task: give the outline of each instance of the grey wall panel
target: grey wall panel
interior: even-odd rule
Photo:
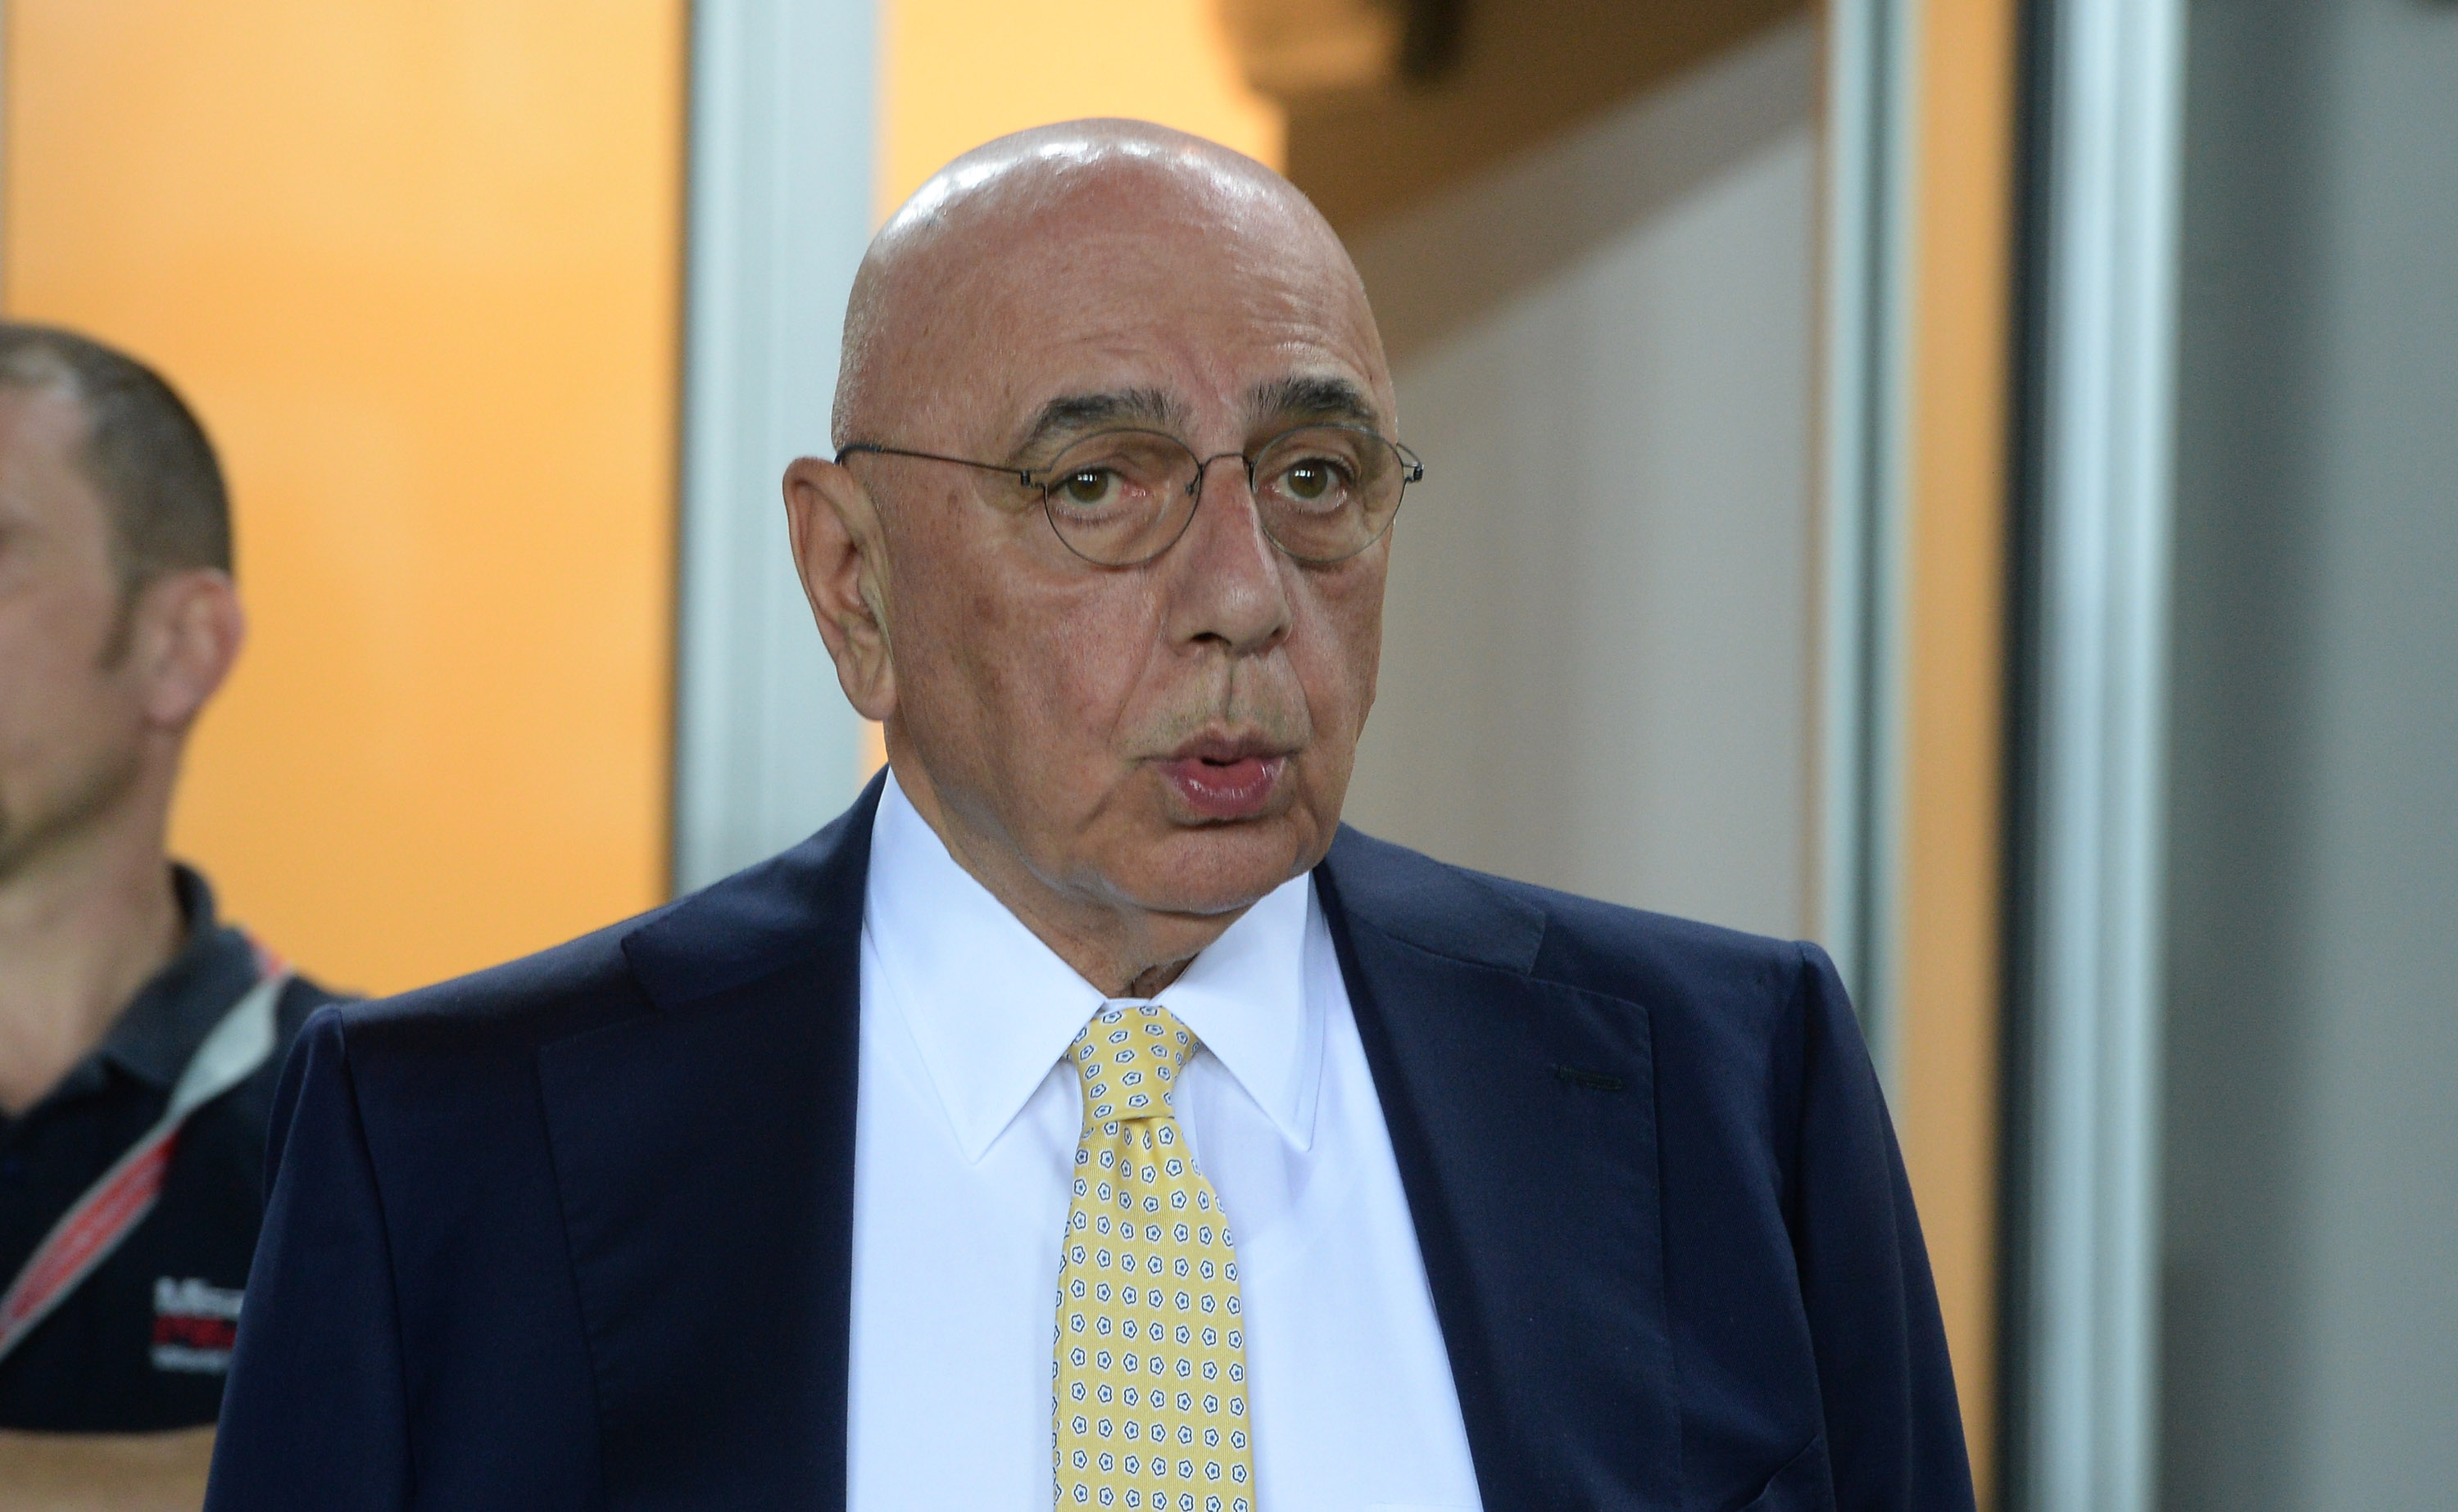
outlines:
[[[2162,1500],[2171,1509],[2448,1506],[2458,1479],[2458,8],[2411,0],[2208,0],[2193,7],[2182,338],[2170,954]]]
[[[1362,240],[1356,254],[1395,353],[1403,431],[1429,463],[1397,525],[1382,680],[1348,811],[1360,826],[1456,861],[1624,902],[1792,936],[1808,927],[1813,522],[1811,482],[1817,51],[1813,25],[1795,21]]]

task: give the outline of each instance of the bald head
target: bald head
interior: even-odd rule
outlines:
[[[832,425],[835,445],[906,434],[947,419],[961,387],[1018,362],[1039,334],[1057,327],[1086,293],[1115,302],[1120,284],[1167,288],[1194,273],[1188,255],[1219,271],[1260,267],[1333,312],[1365,352],[1388,404],[1382,350],[1358,276],[1336,234],[1301,192],[1266,166],[1207,139],[1144,121],[1094,119],[1039,127],[994,140],[953,160],[918,190],[876,235],[859,270],[848,304]]]

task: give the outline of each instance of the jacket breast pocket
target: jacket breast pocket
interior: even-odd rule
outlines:
[[[1760,1494],[1738,1512],[1833,1512],[1836,1505],[1824,1440],[1822,1433],[1775,1474]]]

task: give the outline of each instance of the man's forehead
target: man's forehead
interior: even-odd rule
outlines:
[[[1052,435],[1123,425],[1187,434],[1191,425],[1260,425],[1281,415],[1378,425],[1388,407],[1387,385],[1362,297],[1347,298],[1333,274],[1198,247],[1178,259],[1146,247],[1114,258],[1027,257],[1005,263],[963,304],[969,329],[919,342],[906,352],[908,394],[938,394],[973,436],[1027,445]]]
[[[1198,425],[1199,406],[1184,394],[1165,385],[1145,383],[1102,389],[1068,389],[1025,407],[1016,448],[1025,453],[1078,436],[1111,428],[1142,428],[1182,436]],[[1241,394],[1238,418],[1251,427],[1268,427],[1276,424],[1336,423],[1379,426],[1385,418],[1375,397],[1363,383],[1342,373],[1295,373],[1249,383]]]
[[[1041,432],[1088,421],[1128,421],[1175,430],[1202,419],[1257,423],[1288,413],[1368,423],[1380,418],[1383,376],[1369,312],[1342,249],[1282,223],[1211,224],[1166,213],[1136,220],[1131,201],[1115,201],[1131,218],[1090,226],[1061,212],[1037,217],[1013,254],[986,264],[971,309],[980,322],[975,340],[942,349],[955,382],[997,374],[996,424]]]
[[[0,422],[11,431],[40,431],[60,438],[81,437],[86,425],[84,405],[73,386],[66,383],[38,382],[27,383],[0,381]]]
[[[13,475],[73,473],[79,450],[86,441],[88,422],[83,405],[75,394],[61,385],[0,383],[0,460]]]
[[[0,383],[0,523],[13,534],[31,529],[46,536],[105,540],[111,528],[108,502],[79,462],[89,425],[82,401],[64,384]]]
[[[995,143],[948,166],[888,223],[867,260],[848,320],[849,379],[841,392],[840,426],[850,432],[948,423],[977,440],[1020,441],[1107,420],[1177,430],[1193,417],[1254,419],[1284,410],[1367,421],[1388,408],[1388,387],[1369,310],[1344,249],[1302,196],[1268,169],[1210,143],[1139,123],[1082,122]]]
[[[1225,202],[1203,183],[1169,177],[1141,185],[1101,176],[1066,193],[1017,203],[1010,211],[982,214],[962,235],[950,233],[918,265],[906,292],[962,289],[982,313],[1084,334],[1105,329],[1135,331],[1184,326],[1233,308],[1328,328],[1346,322],[1362,293],[1344,250],[1308,207]]]

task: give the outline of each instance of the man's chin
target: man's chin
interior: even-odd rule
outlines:
[[[1242,911],[1315,863],[1327,844],[1329,835],[1315,836],[1319,826],[1301,811],[1287,810],[1248,820],[1172,825],[1172,833],[1123,881],[1143,905],[1157,912],[1207,916]]]

